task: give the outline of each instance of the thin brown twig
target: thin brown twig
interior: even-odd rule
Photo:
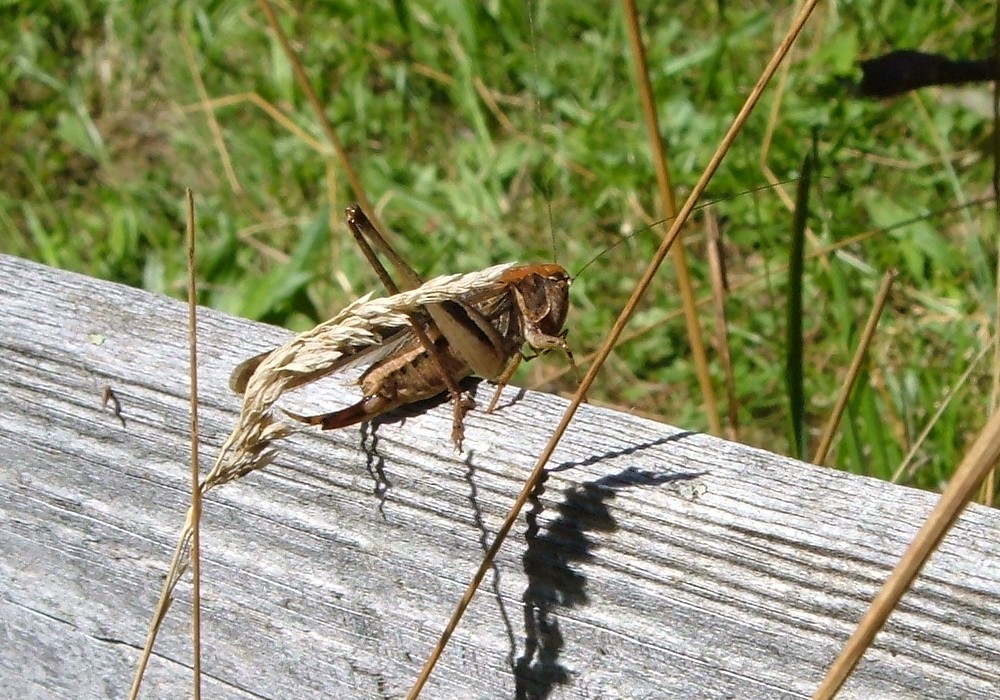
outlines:
[[[477,93],[506,132],[524,136],[514,125],[499,106],[492,93],[482,80],[478,76],[473,79],[473,83]]]
[[[768,158],[776,129],[779,121],[785,88],[790,71],[790,61],[784,64],[780,69],[773,93],[773,102],[769,112],[758,160],[760,168],[766,179],[775,189],[780,200],[790,212],[794,212],[795,208],[794,201],[768,163]],[[805,233],[811,244],[814,248],[819,246],[819,239],[810,227],[806,226]],[[830,262],[824,257],[820,257],[821,265],[828,267]]]
[[[644,45],[635,0],[623,0],[625,16],[629,31],[629,37],[647,131],[647,138],[651,147],[660,197],[666,218],[673,218],[678,212],[660,129],[652,87],[649,77]],[[718,413],[705,345],[695,303],[693,286],[687,262],[683,237],[672,248],[672,254],[691,353],[694,363],[710,432],[721,436],[721,421]]]
[[[176,578],[166,576],[164,580],[157,608],[150,622],[144,646],[139,659],[127,700],[136,700],[151,656],[154,643],[170,605],[172,592],[177,582]],[[177,544],[172,559],[172,564],[183,560],[184,553],[190,541],[182,537]]]
[[[187,193],[188,293],[188,319],[190,386],[191,491],[192,534],[191,545],[192,596],[192,608],[193,700],[200,700],[201,692],[200,546],[201,489],[200,488],[198,398],[197,363],[197,306],[195,212],[193,192],[189,187]]]
[[[201,76],[194,53],[185,35],[181,33],[180,41],[199,96],[200,106],[206,117],[215,147],[219,154],[221,161],[232,191],[238,194],[242,191],[219,125],[213,110],[210,105],[210,99]]]
[[[589,368],[506,517],[435,646],[432,650],[407,696],[408,700],[413,700],[420,694],[440,656],[519,515],[522,508],[536,487],[548,462],[604,363],[607,359],[684,225],[760,98],[764,90],[817,4],[819,0],[807,0],[772,56],[677,215],[668,232],[615,322],[596,358]]]
[[[914,222],[927,220],[929,216],[945,215],[973,206],[990,202],[991,198],[983,197],[961,205],[950,206],[927,215],[912,218],[887,227],[869,230],[837,241],[806,254],[806,259],[810,260],[839,251]],[[623,335],[620,345],[628,343],[663,325],[681,317],[682,310],[673,310],[656,319]],[[766,272],[732,283],[730,292],[742,290],[767,281],[777,274],[786,272],[788,267],[787,263],[782,263]],[[568,372],[568,368],[559,368],[548,374],[542,374],[539,380],[540,385],[550,384],[564,376]],[[697,306],[704,306],[712,303],[712,295],[706,295],[696,300]],[[596,353],[582,356],[581,364],[585,364],[592,360]]]
[[[718,216],[711,209],[707,209],[705,214],[706,228],[706,245],[709,264],[716,337],[715,346],[724,372],[728,419],[726,429],[726,436],[733,441],[739,441],[738,400],[736,393],[734,373],[728,337],[725,304],[726,297],[729,291],[722,248],[722,239]]]
[[[375,217],[375,210],[368,198],[363,185],[329,119],[325,118],[325,111],[286,35],[281,28],[270,2],[266,0],[258,0],[258,4],[266,16],[269,25],[270,25],[290,62],[297,81],[315,113],[324,117],[319,119],[319,123],[327,139],[337,154],[355,196],[362,208],[371,217]],[[371,219],[377,228],[384,229],[375,218]]]
[[[969,450],[935,507],[872,602],[847,642],[813,695],[813,700],[833,700],[895,607],[957,519],[979,484],[1000,458],[1000,412],[996,412],[991,418]]]
[[[315,151],[326,156],[333,155],[331,147],[315,138],[295,123],[293,119],[255,92],[245,92],[210,99],[206,102],[182,107],[181,111],[186,113],[208,107],[214,110],[238,105],[248,102],[258,107],[276,122]]]
[[[860,338],[858,345],[825,430],[821,437],[820,443],[812,460],[814,464],[821,465],[825,460],[847,405],[848,400],[859,376],[863,361],[866,356],[892,287],[898,273],[892,268],[884,275],[869,316]]]
[[[150,623],[128,696],[128,700],[136,700],[150,659],[155,641],[172,600],[172,593],[180,578],[183,568],[180,564],[186,552],[190,557],[193,578],[192,601],[192,643],[194,655],[194,697],[200,697],[200,521],[202,489],[199,483],[197,395],[196,295],[195,284],[194,213],[193,194],[189,188],[187,194],[188,256],[189,334],[192,474],[192,497],[184,532],[190,531],[190,537],[182,536],[176,545],[172,560],[171,573],[164,580],[158,604]]]

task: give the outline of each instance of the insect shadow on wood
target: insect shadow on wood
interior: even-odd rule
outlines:
[[[518,387],[516,393],[505,402],[501,403],[497,401],[494,407],[496,409],[502,409],[514,406],[525,398],[527,394],[527,390],[522,387]],[[498,398],[500,395],[499,389],[497,396]]]
[[[383,521],[388,522],[385,512],[385,504],[388,491],[392,485],[385,472],[385,459],[378,450],[377,423],[374,421],[361,423],[360,434],[361,439],[360,448],[366,459],[365,467],[373,482],[372,493],[378,500],[378,511]]]
[[[388,522],[385,512],[385,501],[393,484],[385,470],[386,461],[379,448],[379,429],[383,424],[405,423],[407,418],[420,415],[425,412],[448,401],[448,394],[440,394],[424,401],[399,407],[359,424],[360,443],[357,447],[365,457],[365,470],[372,479],[372,495],[378,498],[378,510],[382,520]],[[463,391],[475,397],[475,390],[480,380],[474,377],[465,380],[459,384]]]
[[[629,455],[654,446],[676,441],[692,434],[687,431],[590,458],[584,461],[562,464],[545,474],[531,495],[525,517],[528,524],[525,536],[527,546],[521,560],[529,583],[522,596],[525,640],[523,654],[514,662],[515,696],[518,700],[534,700],[548,697],[556,686],[568,683],[572,672],[559,660],[566,641],[561,632],[556,612],[582,606],[588,604],[586,576],[576,567],[591,560],[597,543],[590,533],[609,534],[618,528],[608,503],[621,489],[654,486],[699,478],[704,472],[655,472],[629,467],[619,472],[565,489],[552,521],[543,527],[539,518],[543,509],[541,498],[549,473]]]
[[[469,487],[469,498],[472,509],[475,526],[479,533],[479,544],[484,554],[489,550],[491,535],[487,528],[478,499],[478,489],[475,482],[475,473],[474,454],[471,450],[466,456],[465,462],[466,466],[465,479]],[[490,585],[491,591],[496,602],[509,643],[508,666],[513,670],[515,666],[516,645],[513,626],[501,593],[500,578],[500,570],[495,561],[491,564],[492,578]]]

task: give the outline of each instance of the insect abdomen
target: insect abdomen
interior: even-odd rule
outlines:
[[[368,420],[404,405],[432,398],[446,391],[447,387],[435,361],[415,338],[413,343],[400,353],[373,364],[362,376],[360,382],[364,396],[360,401],[344,409],[325,414],[302,418],[306,423],[322,426],[324,430],[344,427]],[[446,340],[435,332],[428,332],[433,338],[438,357],[448,375],[458,382],[472,375],[472,368],[457,356]]]

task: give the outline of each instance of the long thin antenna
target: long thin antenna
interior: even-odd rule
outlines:
[[[532,127],[531,132],[540,134],[540,127],[542,120],[540,100],[535,89],[541,72],[537,45],[538,45],[535,21],[535,4],[532,0],[528,0],[527,4],[528,10],[528,21],[530,44],[534,77],[531,93],[535,123]],[[558,257],[551,201],[552,195],[552,190],[547,179],[543,173],[540,183],[545,204],[549,226],[548,227],[553,262],[557,261]]]
[[[672,223],[677,216],[668,216],[668,217],[654,221],[619,238],[596,254],[581,267],[572,274],[574,278],[578,276],[602,257],[622,244],[645,232],[651,231],[660,226]],[[772,189],[780,185],[795,182],[800,178],[793,177],[773,183],[769,183],[750,188],[728,196],[722,197],[697,205],[693,211],[698,211],[720,203],[734,200],[742,196]],[[982,201],[992,201],[987,197]],[[822,180],[822,177],[817,177],[816,180]]]

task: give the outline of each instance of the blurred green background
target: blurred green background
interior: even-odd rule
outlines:
[[[828,464],[889,479],[939,489],[990,411],[994,359],[988,348],[996,304],[996,225],[990,201],[992,92],[984,85],[925,90],[885,102],[857,99],[844,85],[858,77],[857,62],[902,47],[977,59],[990,55],[994,8],[988,3],[924,2],[916,13],[905,3],[839,3],[820,9],[793,53],[781,92],[771,87],[708,190],[713,212],[723,218],[724,249],[732,290],[726,306],[742,441],[790,454],[789,404],[784,380],[787,270],[796,182],[764,189],[770,179],[796,179],[815,129],[819,159],[809,207],[804,286],[805,389],[810,449],[827,419],[883,273],[894,266],[901,274]],[[199,221],[201,302],[229,312],[302,330],[378,284],[341,224],[343,208],[354,198],[258,7],[253,2],[68,3],[2,2],[0,159],[2,251],[178,297],[185,295],[184,189],[194,189]],[[596,349],[660,238],[658,200],[621,7],[605,3],[398,2],[287,3],[275,6],[369,194],[403,254],[425,276],[476,269],[497,261],[559,261],[574,274],[599,254],[573,284],[569,339],[581,359]],[[768,3],[709,3],[641,3],[649,63],[675,188],[683,196],[696,179],[793,15]],[[695,430],[707,429],[679,307],[673,270],[667,265],[590,398]],[[555,355],[524,368],[518,383],[553,390],[572,390],[563,359]],[[685,233],[697,294],[710,297],[702,216]],[[723,406],[722,367],[713,351],[713,373]],[[708,303],[700,307],[707,340],[714,323]],[[212,134],[208,112],[217,120],[221,141]]]

